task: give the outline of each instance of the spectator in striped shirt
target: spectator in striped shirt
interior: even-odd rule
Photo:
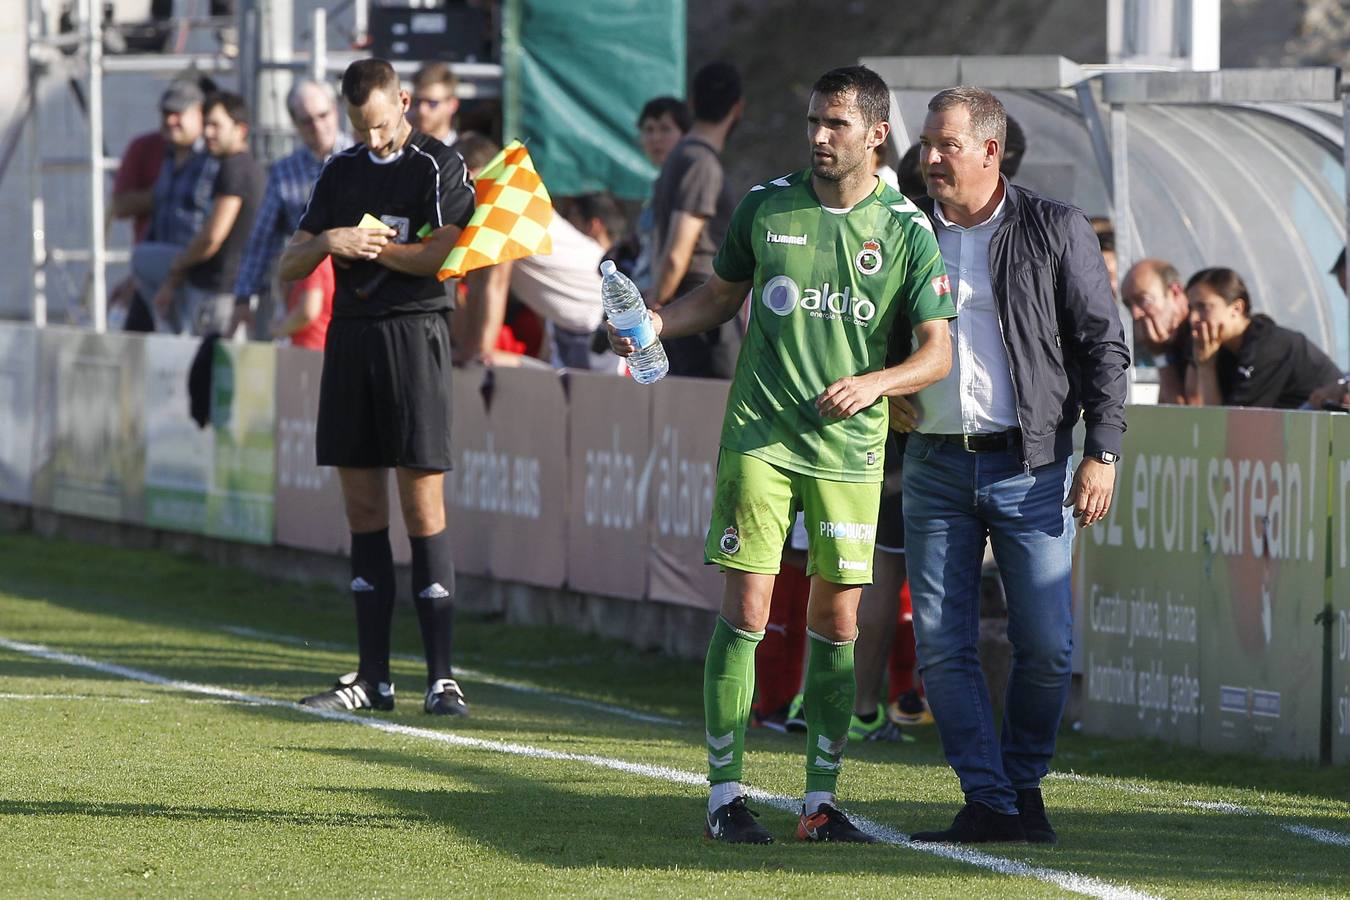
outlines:
[[[326,161],[330,156],[351,146],[352,140],[341,131],[335,97],[330,86],[306,79],[297,82],[288,94],[287,106],[302,146],[274,163],[269,170],[263,199],[249,237],[234,287],[235,303],[234,321],[229,329],[231,334],[241,325],[247,325],[256,337],[265,337],[266,323],[254,323],[253,298],[266,293],[268,274],[290,236],[297,228],[308,201],[312,187]]]

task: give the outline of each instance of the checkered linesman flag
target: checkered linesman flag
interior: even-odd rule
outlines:
[[[476,180],[476,206],[473,215],[437,274],[438,280],[459,277],[472,270],[531,255],[552,253],[551,241],[547,230],[554,214],[550,197],[523,143],[514,140],[482,169]]]

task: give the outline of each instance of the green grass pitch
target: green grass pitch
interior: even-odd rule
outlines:
[[[791,839],[794,816],[768,802],[755,803],[779,841],[769,848],[710,845],[702,839],[701,667],[555,628],[524,628],[464,618],[456,638],[473,719],[447,722],[421,714],[422,671],[414,617],[406,605],[396,611],[398,709],[390,715],[317,717],[287,704],[354,666],[350,600],[340,590],[281,583],[172,556],[8,535],[0,537],[0,890],[6,896],[737,896],[1131,897],[1350,896],[1350,770],[1205,754],[1158,745],[1064,734],[1045,798],[1062,840],[1060,847],[1003,846],[947,857],[905,846],[802,846]],[[843,805],[891,836],[948,823],[961,798],[930,727],[915,744],[850,746],[841,783]],[[802,788],[802,738],[754,731],[749,738],[747,781],[786,802]]]

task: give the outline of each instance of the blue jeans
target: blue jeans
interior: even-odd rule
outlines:
[[[1070,509],[1063,508],[1068,486],[1067,459],[1026,472],[1014,451],[971,453],[955,446],[912,433],[907,444],[903,474],[906,548],[920,671],[947,760],[958,775],[966,800],[982,803],[1001,813],[1015,813],[1015,790],[1037,787],[1049,768],[1071,678],[1071,549],[1074,525]],[[1008,635],[1013,648],[1013,663],[1007,691],[1001,741],[996,741],[990,700],[977,653],[980,618],[980,577],[986,537],[990,538],[1008,602]]]

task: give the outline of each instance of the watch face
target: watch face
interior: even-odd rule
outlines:
[[[1118,461],[1119,455],[1109,451],[1100,451],[1097,458],[1102,462],[1108,464],[1113,464]]]

